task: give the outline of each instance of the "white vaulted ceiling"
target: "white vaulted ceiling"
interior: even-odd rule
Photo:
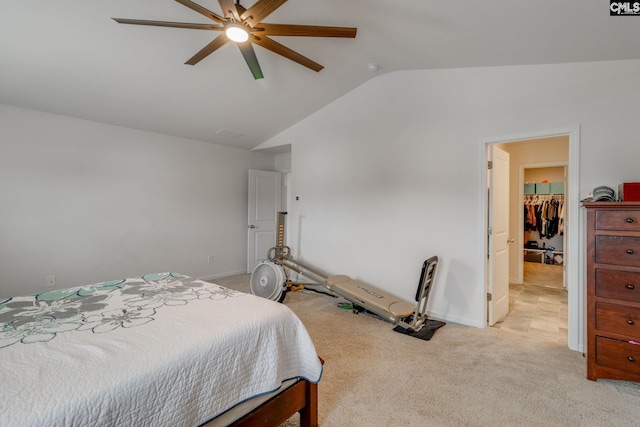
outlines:
[[[0,103],[247,149],[253,148],[376,75],[397,70],[540,64],[640,58],[640,16],[609,17],[609,4],[601,0],[540,0],[536,1],[490,0],[461,0],[453,2],[429,0],[289,0],[263,22],[358,27],[356,39],[281,37],[273,38],[326,67],[319,74],[258,46],[254,47],[265,78],[255,81],[236,46],[227,44],[193,67],[183,63],[217,36],[216,32],[117,24],[111,17],[202,23],[213,22],[173,0],[1,0],[0,5]],[[221,13],[217,0],[195,1],[216,13]],[[249,8],[255,0],[243,0],[240,4]],[[370,72],[368,65],[378,64],[378,72]]]

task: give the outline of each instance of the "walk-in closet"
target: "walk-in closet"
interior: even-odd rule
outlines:
[[[564,286],[563,270],[565,241],[564,237],[565,217],[565,184],[564,180],[565,172],[565,167],[546,167],[525,169],[524,198],[522,207],[524,220],[523,255],[524,260],[523,279],[524,284],[561,288]]]

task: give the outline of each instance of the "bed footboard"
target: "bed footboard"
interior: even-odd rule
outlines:
[[[300,423],[301,427],[318,427],[318,396],[317,385],[306,380],[301,379],[293,385],[264,403],[232,424],[233,427],[272,426],[278,426],[283,423],[298,411],[300,414]]]

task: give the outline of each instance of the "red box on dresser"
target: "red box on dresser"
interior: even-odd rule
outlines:
[[[618,191],[618,199],[621,201],[640,201],[640,182],[631,182],[619,184]]]

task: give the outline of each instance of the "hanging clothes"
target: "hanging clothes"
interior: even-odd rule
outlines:
[[[537,220],[534,200],[532,196],[526,196],[524,203],[524,227],[525,231],[535,231],[537,228]]]
[[[541,238],[551,238],[557,235],[563,235],[564,209],[564,195],[527,195],[524,201],[524,227],[525,231],[537,231]]]

